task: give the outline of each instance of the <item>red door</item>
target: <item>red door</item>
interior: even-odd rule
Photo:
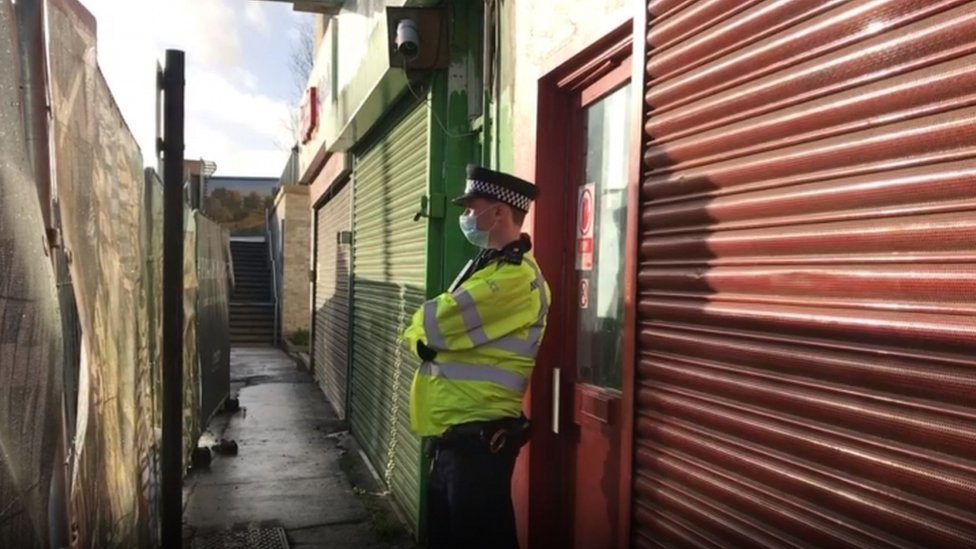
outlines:
[[[565,256],[562,288],[576,298],[563,300],[562,329],[564,359],[557,375],[559,409],[566,415],[554,423],[567,462],[566,481],[572,495],[566,509],[572,528],[573,547],[591,549],[617,546],[618,542],[622,421],[621,398],[623,364],[625,247],[628,206],[628,171],[631,135],[631,111],[630,60],[628,56],[613,61],[617,69],[586,79],[588,83],[575,91],[571,100],[569,174],[565,193],[570,222],[568,226],[569,253]]]

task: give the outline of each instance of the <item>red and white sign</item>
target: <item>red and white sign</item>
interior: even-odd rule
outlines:
[[[577,229],[577,270],[584,271],[591,271],[593,266],[594,241],[593,237],[594,215],[594,194],[595,186],[592,182],[580,187],[578,202]]]
[[[300,143],[305,144],[310,141],[314,132],[318,125],[318,112],[317,87],[309,87],[306,91],[300,108],[301,114]]]
[[[581,278],[579,284],[579,305],[580,309],[588,309],[589,303],[589,280],[586,278]]]

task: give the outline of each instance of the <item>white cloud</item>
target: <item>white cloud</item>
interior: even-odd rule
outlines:
[[[276,177],[280,175],[287,160],[287,152],[270,148],[243,148],[224,132],[217,131],[200,122],[190,122],[186,129],[187,133],[186,158],[193,159],[200,158],[217,162],[217,175],[230,176],[234,175],[251,176]]]
[[[268,23],[269,15],[265,9],[267,4],[253,0],[245,0],[244,13],[246,19],[249,24],[263,35],[267,36],[270,32],[270,27]]]
[[[239,0],[147,0],[152,7],[149,11],[155,13],[155,19],[150,26],[154,28],[158,45],[165,47],[177,47],[193,53],[195,60],[208,67],[217,67],[238,65],[242,60],[242,42]],[[132,2],[138,4],[148,2]]]
[[[246,88],[251,91],[258,91],[259,80],[253,72],[245,68],[238,68],[235,72],[235,79],[239,82]]]
[[[188,117],[201,117],[226,123],[247,131],[253,136],[263,138],[273,144],[276,139],[280,137],[291,108],[286,102],[272,99],[262,94],[248,91],[242,86],[225,77],[209,72],[191,68],[187,73],[186,104]]]
[[[264,29],[268,40],[283,39],[271,37],[267,5],[250,0],[80,0],[98,19],[99,62],[122,112],[140,145],[148,166],[153,163],[155,132],[155,62],[163,58],[166,47],[185,50],[187,62],[186,113],[186,141],[188,157],[212,160],[218,163],[218,175],[278,175],[286,161],[280,147],[293,141],[286,127],[291,106],[260,92],[261,76],[244,62],[243,42]]]

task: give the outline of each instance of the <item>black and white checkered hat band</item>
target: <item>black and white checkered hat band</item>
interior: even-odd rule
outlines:
[[[493,197],[502,202],[524,211],[528,211],[531,201],[529,197],[517,192],[493,183],[476,180],[467,180],[466,192],[470,193],[474,192],[488,195]]]

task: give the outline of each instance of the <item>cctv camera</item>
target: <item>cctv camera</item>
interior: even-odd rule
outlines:
[[[395,40],[394,45],[396,52],[408,59],[416,57],[419,51],[420,39],[416,23],[410,19],[402,19],[397,23]]]

